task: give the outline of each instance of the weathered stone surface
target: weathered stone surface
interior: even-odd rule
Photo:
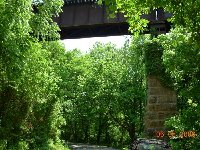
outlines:
[[[167,116],[169,115],[164,112],[159,112],[158,115],[158,119],[162,120],[165,119],[167,118],[165,117],[169,117]]]
[[[158,114],[153,113],[149,113],[147,117],[149,117],[145,119],[151,119],[149,120],[156,119],[158,118]]]
[[[149,104],[153,103],[157,103],[157,97],[155,96],[150,96],[149,99]]]
[[[152,104],[148,104],[150,105],[147,105],[147,111],[152,112],[154,112],[156,108],[156,106]]]
[[[158,121],[156,120],[151,119],[154,121],[149,121],[148,124],[149,127],[152,128],[159,126],[158,125]]]
[[[176,114],[177,99],[175,91],[172,90],[161,85],[160,81],[154,76],[149,76],[148,79],[148,96],[146,109],[146,113],[144,118],[145,122],[145,130],[147,134],[147,136],[151,134],[152,135],[154,134],[149,132],[152,131],[149,129],[164,129],[164,123],[167,118]]]

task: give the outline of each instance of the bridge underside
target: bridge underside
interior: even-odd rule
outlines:
[[[128,23],[123,23],[117,24],[117,23],[115,24],[109,24],[91,25],[80,26],[72,27],[61,27],[60,36],[61,34],[61,39],[74,39],[78,38],[95,37],[113,36],[115,35],[126,35],[131,34],[128,31],[129,26]]]
[[[74,27],[61,27],[61,31],[60,32],[61,39],[74,39],[78,38],[97,37],[113,36],[120,35],[128,35],[132,34],[128,31],[129,27],[128,23],[117,23],[115,24],[111,24],[93,25],[78,26]],[[152,26],[156,28],[158,32],[165,32],[163,33],[169,32],[169,31],[171,27],[171,23],[170,23],[166,21],[166,22],[158,24],[149,24],[148,27],[144,33],[144,34],[148,34],[149,32],[150,26]]]
[[[64,5],[63,7],[63,11],[58,18],[55,18],[55,20],[59,26],[61,30],[60,32],[61,38],[62,39],[72,39],[76,38],[93,37],[110,36],[117,35],[126,35],[130,34],[128,30],[129,26],[122,14],[118,13],[117,13],[115,18],[109,18],[106,9],[104,5],[100,6],[94,3],[93,4],[89,3],[84,3],[82,4],[72,4]],[[162,12],[164,11],[160,9],[155,12],[155,11],[150,14],[146,15],[142,15],[141,17],[149,20],[150,21],[149,26],[147,30],[151,27],[155,27],[161,33],[165,33],[169,31],[170,27],[169,23],[165,19],[169,18],[170,14]],[[144,32],[147,33],[149,32]]]
[[[131,35],[131,34],[128,29],[129,29],[129,24],[127,23],[118,23],[114,24],[109,24],[91,25],[80,26],[70,27],[61,27],[61,29],[60,33],[61,39],[75,39],[79,38],[96,37],[114,36],[121,35]],[[157,23],[153,23],[149,24],[145,31],[142,33],[147,34],[149,34],[150,27],[154,27],[159,33],[165,33],[169,32],[170,29],[172,24],[166,21],[165,22]]]

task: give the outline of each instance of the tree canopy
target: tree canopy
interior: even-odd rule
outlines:
[[[162,0],[164,1],[156,0],[125,0],[127,1],[121,0],[99,0],[99,3],[105,2],[105,3],[109,8],[112,12],[119,11],[123,13],[127,19],[128,22],[130,26],[130,29],[132,33],[139,32],[143,31],[145,29],[143,28],[147,26],[148,21],[139,17],[143,14],[147,14],[154,9],[163,8],[165,12],[169,12],[173,14],[172,18],[169,20],[176,26],[180,26],[185,28],[186,32],[192,33],[192,37],[196,42],[199,41],[200,37],[199,33],[200,31],[200,12],[199,14],[200,6],[200,1],[196,0],[186,0],[188,1],[180,0]]]
[[[170,129],[180,132],[184,130],[194,130],[198,135],[194,138],[188,138],[177,142],[171,141],[173,148],[178,149],[199,149],[200,145],[200,126],[199,122],[200,112],[199,92],[200,86],[200,56],[198,38],[199,40],[199,1],[190,0],[186,1],[164,0],[166,1],[150,0],[141,1],[137,0],[105,0],[106,5],[109,5],[111,10],[118,10],[124,13],[127,17],[133,32],[138,32],[143,30],[147,23],[147,21],[140,18],[141,14],[150,12],[150,10],[161,7],[174,14],[171,20],[177,26],[168,35],[161,35],[155,38],[149,36],[143,35],[133,38],[130,45],[127,41],[122,48],[118,48],[114,45],[97,43],[91,48],[89,53],[82,55],[79,50],[66,51],[63,46],[59,41],[58,26],[53,22],[52,17],[58,15],[63,4],[62,0],[34,0],[34,4],[32,0],[0,0],[0,113],[0,149],[13,150],[30,149],[39,150],[66,150],[65,142],[88,142],[97,144],[110,144],[116,146],[127,144],[138,136],[143,138],[143,116],[145,111],[146,99],[146,75],[154,73],[166,82],[170,82],[177,93],[179,114],[171,118],[166,121],[166,126]],[[151,61],[146,61],[146,57],[152,58]],[[166,78],[165,73],[170,76],[170,80]],[[153,56],[159,55],[159,60]],[[155,50],[160,49],[160,52]]]
[[[53,1],[45,0],[43,5],[37,5],[38,13],[34,13],[32,0],[7,0],[9,1],[1,0],[0,3],[0,14],[1,18],[0,23],[0,80],[1,81],[0,88],[0,149],[32,149],[53,148],[54,144],[59,143],[59,127],[63,122],[60,110],[60,100],[56,95],[59,83],[61,80],[56,71],[56,65],[53,54],[50,50],[56,49],[55,53],[64,52],[63,48],[57,41],[53,44],[58,46],[56,48],[52,45],[46,46],[47,39],[58,39],[59,35],[57,31],[59,30],[58,26],[53,22],[52,17],[60,12],[63,1],[61,0],[57,0]]]

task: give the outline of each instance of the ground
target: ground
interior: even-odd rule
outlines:
[[[118,150],[110,147],[105,146],[93,145],[84,144],[78,143],[71,143],[70,145],[69,143],[69,148],[73,150]]]

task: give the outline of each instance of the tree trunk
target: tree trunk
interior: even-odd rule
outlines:
[[[75,122],[74,125],[74,140],[73,138],[74,142],[78,142],[78,137],[77,133],[78,135],[77,130],[77,122]]]
[[[135,139],[136,141],[135,128],[135,123],[133,123],[129,126],[128,131],[131,141],[132,143]]]
[[[86,126],[84,129],[84,142],[88,142],[89,136],[89,126]]]
[[[102,128],[103,128],[102,123],[102,118],[100,113],[99,115],[99,120],[98,129],[97,140],[97,144],[99,144],[101,140]]]

